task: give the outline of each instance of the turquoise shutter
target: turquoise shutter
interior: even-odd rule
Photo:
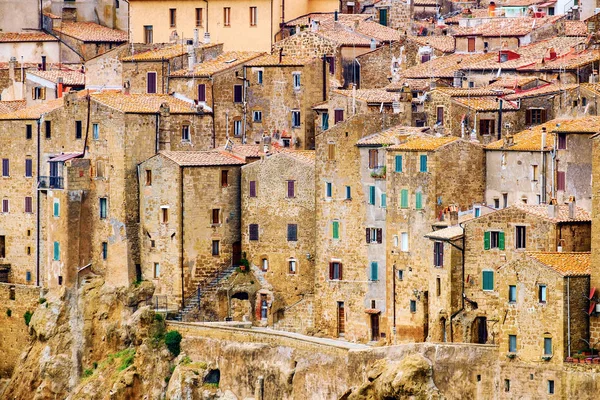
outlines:
[[[371,280],[373,281],[377,281],[378,279],[378,263],[376,262],[372,262],[371,265]]]
[[[420,158],[420,172],[427,172],[427,155],[421,155]]]
[[[54,215],[55,217],[59,217],[60,213],[60,206],[59,202],[55,202],[54,205]]]
[[[408,208],[408,190],[406,189],[402,189],[401,192],[401,208]]]
[[[375,186],[370,186],[369,195],[369,204],[375,205]]]
[[[54,253],[53,258],[55,261],[59,261],[60,259],[60,246],[59,242],[54,242]]]
[[[504,250],[505,248],[505,236],[504,232],[499,232],[499,242],[498,246],[500,250]]]
[[[384,192],[382,195],[381,193],[381,206],[382,208],[386,208],[387,204],[387,200],[386,195]]]
[[[402,156],[398,155],[396,156],[395,157],[395,172],[402,172]]]
[[[422,194],[421,192],[417,192],[416,195],[416,209],[422,209]]]
[[[484,234],[484,250],[489,250],[490,248],[490,237],[491,233],[488,231],[487,230]]]
[[[332,226],[332,231],[333,239],[338,239],[339,237],[339,222],[337,221],[333,221]]]
[[[483,271],[483,290],[493,290],[494,288],[494,280],[493,271]]]
[[[329,129],[329,114],[327,113],[323,113],[322,116],[322,130],[326,130]]]

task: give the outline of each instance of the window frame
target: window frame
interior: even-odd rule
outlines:
[[[212,240],[211,247],[211,255],[214,256],[220,256],[220,240]]]
[[[298,224],[287,224],[287,241],[290,242],[297,242],[298,240]]]
[[[107,219],[108,217],[108,198],[106,197],[100,197],[99,200],[99,218],[102,219]]]
[[[172,28],[176,28],[177,22],[177,9],[175,8],[169,8],[169,27]]]
[[[483,291],[488,292],[493,292],[495,288],[495,274],[493,270],[485,269],[483,270],[482,271],[482,282],[481,287]],[[486,280],[485,278],[487,274],[490,278],[491,276],[491,288],[488,286],[486,286]],[[489,278],[488,277],[488,282],[489,282]]]
[[[508,337],[508,352],[516,354],[518,349],[517,335],[515,334],[509,334]]]
[[[249,224],[248,229],[249,242],[250,241],[259,241],[260,237],[259,230],[259,224]]]
[[[517,286],[515,285],[508,285],[508,303],[512,304],[516,304],[517,302]]]
[[[300,110],[291,110],[291,127],[294,128],[300,128],[301,126],[301,114]]]
[[[527,247],[527,231],[526,226],[522,225],[515,225],[515,249],[518,250],[525,250]]]

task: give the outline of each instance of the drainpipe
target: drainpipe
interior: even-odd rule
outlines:
[[[551,152],[551,156],[552,160],[551,164],[552,182],[551,188],[552,198],[556,198],[555,187],[555,174],[556,154],[556,149],[557,145],[556,143],[557,139],[557,135],[554,135],[554,141],[553,148]]]
[[[325,54],[323,54],[322,59],[322,78],[323,82],[322,83],[322,100],[325,101],[327,100],[327,58]]]
[[[465,243],[466,245],[465,236],[465,229],[461,222],[459,224],[460,227],[463,228],[462,247],[461,251],[462,255],[462,287],[461,304],[461,308],[454,313],[450,317],[450,336],[451,342],[454,342],[453,337],[453,326],[452,322],[455,317],[464,310],[465,306],[465,265]]]
[[[393,329],[394,338],[395,340],[396,332],[396,266],[394,263],[393,268],[393,274],[392,278],[393,288],[392,294],[393,292],[393,301],[392,305],[393,309],[393,326],[392,331]]]
[[[499,98],[498,101],[499,105],[498,116],[498,124],[497,135],[497,139],[500,140],[502,139],[502,121],[503,103],[503,99]]]
[[[547,134],[545,126],[542,129],[540,154],[541,158],[540,167],[541,167],[540,178],[540,201],[542,204],[546,204],[546,192],[545,194],[546,186],[546,163],[545,152],[544,152]]]
[[[41,208],[40,205],[40,190],[36,186],[36,285],[40,287],[40,254],[41,256],[40,247],[40,224],[41,220],[40,213]],[[39,186],[39,182],[41,169],[40,161],[41,153],[41,125],[43,116],[37,120],[37,165],[36,169],[37,169],[38,186]]]
[[[215,122],[216,108],[216,104],[214,100],[214,80],[211,76],[211,86],[212,118],[212,149],[216,148],[216,126]],[[228,119],[227,122],[228,124]]]
[[[159,132],[160,116],[160,112],[157,112],[155,116],[155,154],[157,154],[159,150]]]
[[[247,140],[246,132],[247,128],[247,103],[248,91],[247,87],[248,83],[247,78],[246,68],[244,65],[243,70],[243,123],[243,127],[242,144],[246,144]]]
[[[274,38],[273,31],[273,0],[271,0],[270,3],[270,20],[271,32],[270,39],[271,43],[270,44],[270,49],[272,52]],[[282,31],[282,29],[281,29],[278,31]]]
[[[568,329],[568,357],[572,356],[571,355],[571,329],[570,308],[570,278],[568,275],[567,280],[567,309]]]
[[[180,254],[181,262],[181,283],[182,311],[185,306],[185,297],[184,274],[184,226],[184,192],[183,187],[184,173],[185,169],[183,167],[179,170],[181,171],[180,194],[180,201],[181,205],[180,210],[180,217],[181,255]]]

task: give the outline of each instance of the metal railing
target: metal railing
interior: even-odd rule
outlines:
[[[38,188],[43,189],[63,189],[64,187],[64,181],[63,177],[53,176],[40,176],[38,180]]]

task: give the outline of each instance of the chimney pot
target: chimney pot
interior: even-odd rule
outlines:
[[[41,58],[42,60],[42,71],[46,71],[46,56],[42,56]]]

